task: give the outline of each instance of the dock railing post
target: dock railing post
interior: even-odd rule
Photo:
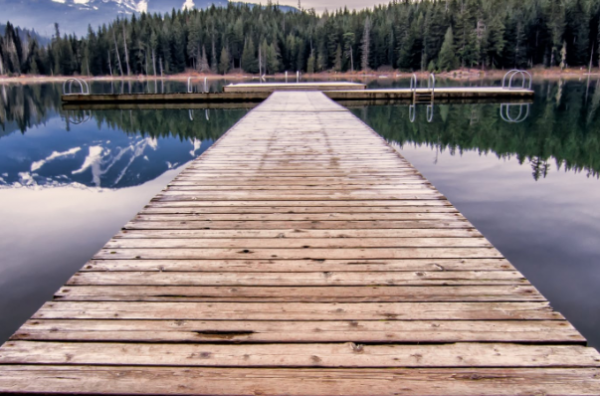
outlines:
[[[288,83],[288,73],[289,72],[285,71],[285,83]]]
[[[426,110],[427,114],[427,120],[430,124],[431,123],[433,119],[434,109],[434,100],[435,82],[436,84],[435,75],[431,72],[428,78],[428,87],[431,91],[431,100],[429,106],[428,104]]]
[[[89,95],[90,91],[89,86],[86,81],[78,78],[70,78],[65,80],[63,84],[63,95]],[[72,90],[73,84],[75,81],[79,86],[79,92],[74,93]]]
[[[532,86],[532,75],[528,72],[524,70],[516,69],[512,69],[506,72],[502,80],[502,88],[509,89],[526,89],[527,84],[527,89],[531,90]],[[518,75],[522,79],[520,87],[513,87],[512,85],[514,77]],[[506,82],[508,78],[508,83]]]
[[[412,124],[415,120],[416,114],[416,92],[418,81],[417,74],[413,73],[410,80],[410,90],[412,94],[412,103],[409,107],[409,119]]]
[[[410,88],[413,98],[413,102],[414,104],[416,93],[416,92],[418,81],[417,75],[414,72],[411,77],[410,84]]]
[[[299,83],[300,76],[300,72],[298,71],[297,70],[296,77],[296,83]]]
[[[500,107],[500,115],[503,120],[508,123],[520,123],[527,119],[529,114],[530,104],[528,103],[513,104],[507,103],[503,103]],[[511,106],[515,106],[518,105],[519,107],[519,111],[518,116],[514,117],[510,114],[510,110]],[[525,109],[525,113],[523,115],[523,109]]]
[[[188,77],[187,84],[187,93],[193,93],[193,86],[191,84],[191,78],[193,77]]]
[[[433,102],[433,99],[435,88],[436,81],[434,73],[430,73],[427,84],[429,89],[431,90],[431,94],[432,100]]]

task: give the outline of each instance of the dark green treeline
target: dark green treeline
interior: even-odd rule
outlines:
[[[143,14],[114,22],[95,30],[91,28],[85,38],[61,34],[58,26],[49,46],[40,46],[35,39],[21,39],[13,26],[8,24],[0,41],[0,74],[37,73],[51,75],[156,75],[182,72],[187,68],[206,72],[225,73],[237,68],[252,73],[273,73],[285,70],[306,72],[359,70],[389,68],[405,70],[447,70],[460,67],[498,68],[545,66],[576,66],[598,65],[599,42],[600,0],[425,0],[395,2],[359,12],[344,10],[318,15],[313,11],[285,12],[273,5],[252,7],[236,3],[223,8],[214,6],[205,10],[177,11],[163,16]]]

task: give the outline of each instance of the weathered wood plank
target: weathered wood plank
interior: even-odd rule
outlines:
[[[151,238],[120,238],[109,241],[104,247],[108,249],[141,248],[223,248],[243,249],[250,247],[258,249],[268,248],[272,249],[295,248],[389,248],[424,247],[491,247],[490,243],[484,238],[471,237],[467,238],[416,238],[293,238],[289,240],[285,237],[265,238],[260,239],[238,238],[233,239],[225,238],[195,238],[173,239]]]
[[[357,213],[344,213],[338,214],[334,213],[324,214],[295,214],[291,213],[275,214],[212,214],[208,215],[202,214],[187,214],[139,214],[134,217],[135,221],[197,221],[201,220],[212,221],[287,221],[291,222],[300,221],[409,221],[432,220],[447,220],[451,221],[460,220],[467,220],[459,213]]]
[[[266,176],[259,178],[251,176],[247,178],[242,175],[237,175],[230,177],[220,175],[217,177],[185,177],[180,175],[167,186],[171,187],[197,189],[209,189],[213,187],[263,187],[272,186],[277,189],[282,189],[286,186],[306,187],[319,188],[324,187],[331,188],[337,186],[348,188],[358,188],[363,187],[382,188],[386,186],[400,186],[408,188],[415,186],[431,186],[431,184],[421,178],[414,177],[383,180],[377,180],[372,178],[358,179],[345,179],[338,177],[333,180],[326,180],[302,178],[275,180],[271,177]]]
[[[545,302],[509,302],[432,303],[426,302],[416,303],[244,303],[146,302],[68,302],[54,301],[45,304],[32,318],[39,319],[158,319],[236,320],[294,320],[298,321],[313,320],[563,320],[562,315],[555,311]]]
[[[351,213],[355,214],[362,213],[379,213],[383,214],[394,213],[459,213],[456,209],[446,206],[431,207],[427,206],[381,207],[339,207],[335,208],[321,207],[271,207],[257,206],[253,207],[247,206],[231,207],[233,206],[217,207],[166,207],[147,205],[139,214],[213,214],[217,213],[230,214],[250,214],[254,213],[259,214],[274,214],[278,213],[285,214],[334,214]]]
[[[349,221],[339,220],[317,221],[230,221],[188,220],[190,221],[131,221],[123,229],[153,229],[157,230],[162,229],[166,230],[207,229],[249,229],[254,230],[267,229],[284,229],[292,227],[295,229],[314,229],[329,230],[362,229],[470,229],[475,227],[467,221],[459,220],[422,220],[414,221],[410,220],[400,221],[390,221],[386,220],[376,221]]]
[[[434,272],[398,272],[390,273],[376,272],[372,273],[358,272],[296,272],[288,273],[268,272],[262,273],[258,272],[236,273],[229,272],[219,273],[197,272],[93,272],[77,273],[68,281],[67,285],[171,285],[190,286],[203,285],[290,286],[331,285],[347,286],[354,285],[366,286],[392,285],[519,285],[528,282],[518,271],[436,271]]]
[[[482,238],[481,234],[475,228],[457,229],[443,229],[338,229],[334,230],[320,229],[261,229],[257,230],[247,229],[242,230],[228,229],[215,230],[211,229],[170,230],[172,229],[158,230],[147,229],[137,230],[123,230],[112,238],[116,239],[207,239],[235,239],[239,238],[254,239],[262,239],[283,238],[293,245],[292,239],[351,239],[355,241],[359,239],[414,238]]]
[[[361,209],[367,207],[404,207],[408,206],[437,207],[448,207],[452,205],[445,199],[403,200],[356,200],[346,201],[342,200],[336,201],[327,201],[283,200],[257,201],[231,200],[203,201],[205,200],[186,200],[180,201],[163,201],[153,200],[149,205],[153,207],[268,207],[272,206],[289,207],[324,207],[333,208],[334,213],[339,207],[356,207]]]
[[[405,344],[365,345],[350,342],[342,344],[270,344],[266,345],[246,344],[237,345],[225,344],[159,344],[95,343],[91,342],[81,343],[22,341],[8,341],[0,350],[0,364],[43,364],[177,366],[246,367],[460,367],[600,367],[600,354],[594,349],[576,345],[523,345],[500,343],[465,343],[418,345]]]
[[[292,396],[312,395],[317,396],[412,396],[417,395],[440,396],[505,396],[542,394],[549,396],[597,396],[600,392],[600,370],[593,368],[568,369],[564,368],[499,368],[365,369],[356,368],[348,369],[268,369],[258,368],[252,369],[173,367],[130,367],[122,366],[117,369],[113,366],[14,366],[2,366],[0,378],[0,392],[21,392],[46,393],[50,390],[60,390],[65,393],[78,394],[106,394],[135,395],[139,394],[223,396],[280,396],[285,388],[285,394]]]
[[[157,272],[254,272],[383,272],[387,273],[409,271],[515,271],[514,267],[505,259],[432,259],[378,260],[374,259],[360,260],[276,260],[272,259],[266,260],[161,260],[126,259],[124,260],[91,260],[80,270],[84,272],[110,271],[114,272],[125,271],[142,272],[146,271]]]
[[[179,301],[198,302],[216,301],[221,302],[379,302],[465,302],[474,301],[478,302],[493,301],[505,302],[524,301],[545,301],[542,295],[531,285],[469,286],[380,286],[366,287],[362,286],[324,287],[305,286],[301,287],[277,286],[266,287],[256,286],[101,286],[75,286],[71,284],[61,288],[55,294],[55,300],[66,301],[148,301],[173,302]]]
[[[501,253],[492,247],[468,248],[445,248],[371,248],[321,249],[315,248],[285,249],[217,249],[190,249],[103,249],[94,256],[95,259],[280,259],[284,260],[303,259],[387,259],[468,258],[502,258]]]
[[[294,193],[303,194],[307,192],[320,192],[335,191],[346,192],[359,191],[380,192],[394,191],[403,192],[423,192],[432,190],[431,186],[427,184],[411,184],[403,185],[399,184],[365,185],[331,185],[323,184],[319,185],[315,184],[299,185],[288,185],[284,183],[277,184],[245,185],[240,186],[234,185],[228,185],[224,182],[220,185],[210,185],[206,186],[200,185],[171,185],[169,191],[231,191],[272,192],[283,191],[287,193]]]
[[[567,321],[388,321],[224,321],[168,320],[31,320],[24,324],[12,338],[13,340],[68,341],[158,342],[259,342],[263,343],[280,342],[345,342],[349,340],[356,342],[378,343],[403,342],[409,343],[448,342],[474,342],[479,341],[494,342],[555,343],[582,343],[586,341]]]
[[[303,170],[305,171],[293,170],[289,171],[279,170],[254,170],[232,169],[230,167],[221,170],[201,168],[203,170],[184,169],[172,182],[200,181],[213,182],[221,179],[239,182],[290,182],[303,183],[326,182],[343,184],[346,183],[370,183],[399,182],[430,183],[415,170],[398,171],[362,172],[358,171],[346,172],[342,170],[313,171]]]
[[[272,191],[249,190],[245,191],[183,191],[167,190],[157,195],[157,197],[197,197],[206,200],[235,199],[242,200],[296,200],[300,199],[305,200],[338,200],[357,199],[361,200],[368,199],[392,200],[401,199],[427,199],[444,198],[438,191],[428,189],[368,190],[364,189],[358,190],[325,190],[315,191],[303,189],[302,190]]]

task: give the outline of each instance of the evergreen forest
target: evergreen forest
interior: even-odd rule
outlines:
[[[204,9],[179,10],[163,15],[142,13],[95,28],[90,26],[85,38],[61,33],[59,24],[55,24],[55,32],[50,42],[43,45],[35,36],[24,34],[8,22],[0,39],[0,75],[38,74],[47,75],[110,75],[114,76],[147,75],[156,76],[179,73],[189,70],[205,73],[221,73],[238,72],[270,74],[287,70],[308,73],[327,71],[339,72],[398,69],[404,71],[418,70],[439,71],[461,68],[480,68],[583,67],[598,66],[600,58],[600,0],[432,0],[412,1],[404,0],[359,11],[344,9],[318,14],[313,10],[284,11],[274,4],[259,7],[238,3]]]

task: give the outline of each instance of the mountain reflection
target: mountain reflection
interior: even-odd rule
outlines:
[[[69,185],[82,188],[90,187],[115,189],[140,185],[161,175],[166,171],[180,166],[197,157],[246,113],[245,109],[178,110],[136,110],[64,111],[56,105],[60,93],[53,85],[45,84],[32,86],[2,86],[3,96],[0,121],[2,128],[0,136],[0,187],[52,187]]]
[[[0,85],[0,186],[48,186],[69,184],[88,187],[121,188],[141,184],[198,156],[245,114],[246,109],[196,109],[64,110],[60,104],[61,84]],[[500,112],[507,109],[498,103],[434,105],[432,118],[425,106],[417,106],[414,122],[409,115],[409,107],[405,105],[390,105],[351,107],[352,111],[385,138],[401,147],[406,144],[426,145],[438,150],[458,154],[467,150],[494,154],[501,158],[515,157],[521,162],[531,165],[533,179],[537,180],[561,169],[598,176],[600,171],[600,89],[596,80],[588,84],[579,82],[545,81],[535,85],[535,102],[529,105],[517,105],[508,109],[515,118],[524,106],[529,106],[527,116],[520,122],[507,122]],[[93,91],[110,91],[110,85],[95,83]],[[180,90],[179,85],[167,86],[167,91]]]

